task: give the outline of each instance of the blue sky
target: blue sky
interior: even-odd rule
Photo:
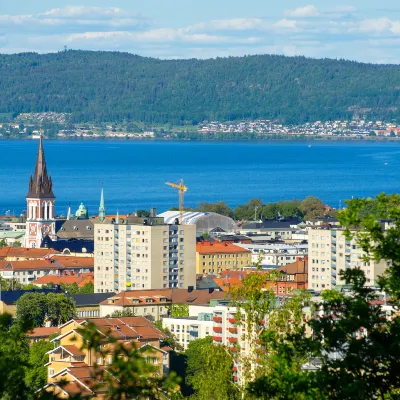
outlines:
[[[370,0],[350,0],[346,2],[328,1],[301,2],[297,0],[270,1],[266,0],[116,0],[112,2],[104,0],[34,0],[0,0],[0,52],[7,53],[34,51],[43,53],[61,50],[66,46],[71,49],[112,50],[125,51],[147,56],[163,58],[207,58],[221,56],[236,56],[268,53],[290,55],[303,55],[319,58],[342,58],[366,62],[389,63],[400,63],[400,0],[382,0],[378,2]]]

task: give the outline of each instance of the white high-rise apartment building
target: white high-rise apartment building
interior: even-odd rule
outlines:
[[[339,276],[340,271],[356,267],[360,267],[365,273],[367,281],[366,285],[371,286],[376,284],[377,277],[381,275],[388,266],[387,262],[382,260],[378,263],[371,260],[366,262],[364,259],[365,254],[354,239],[347,241],[342,228],[322,228],[309,230],[309,238],[308,242],[309,248],[308,279],[308,288],[317,291],[333,288],[336,285],[342,285],[346,283]]]
[[[196,287],[196,225],[168,225],[164,223],[164,218],[156,217],[154,211],[153,216],[145,218],[133,217],[111,219],[106,217],[94,224],[94,254],[95,292],[118,292],[126,290],[133,290]]]

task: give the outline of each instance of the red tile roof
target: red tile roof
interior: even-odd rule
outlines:
[[[200,254],[224,254],[228,253],[231,254],[242,253],[251,254],[251,251],[227,242],[222,243],[218,242],[211,242],[205,241],[207,242],[201,242],[196,244],[196,252]]]
[[[39,328],[35,328],[31,331],[27,333],[27,336],[31,338],[37,338],[48,337],[52,334],[60,332],[59,331],[58,327],[37,327]]]
[[[131,306],[137,304],[153,304],[151,303],[146,303],[146,299],[152,299],[154,304],[183,304],[206,305],[212,300],[216,299],[221,300],[226,298],[226,293],[215,291],[211,293],[207,290],[194,290],[190,291],[186,289],[176,289],[168,288],[166,289],[157,289],[130,291],[121,292],[101,302],[100,305],[114,305]],[[166,301],[161,301],[161,299],[166,299]],[[132,300],[136,301],[135,304]]]
[[[89,282],[94,283],[94,277],[93,273],[77,273],[79,274],[57,275],[46,275],[39,278],[32,283],[38,285],[44,285],[52,283],[53,284],[70,284],[77,283],[78,287],[82,287]]]
[[[32,258],[42,258],[48,255],[53,254],[59,254],[60,252],[52,249],[32,248],[9,247],[5,247],[0,249],[0,259],[9,257]]]

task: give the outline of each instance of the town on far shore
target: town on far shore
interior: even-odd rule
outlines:
[[[350,120],[322,121],[317,121],[300,124],[283,124],[276,121],[264,119],[225,122],[219,121],[203,121],[195,125],[183,121],[181,126],[174,126],[170,124],[146,124],[142,122],[102,123],[79,123],[71,121],[71,115],[67,113],[44,112],[40,113],[23,113],[11,118],[0,120],[0,139],[35,139],[39,137],[40,128],[43,127],[44,137],[52,139],[75,139],[79,138],[88,139],[147,139],[182,140],[258,140],[287,139],[300,140],[325,139],[329,140],[340,139],[395,139],[400,137],[400,126],[394,121],[367,120],[362,118]]]

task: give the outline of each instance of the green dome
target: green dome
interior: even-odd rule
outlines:
[[[88,218],[88,213],[86,208],[83,202],[82,201],[78,209],[75,214],[76,217],[79,218]]]

